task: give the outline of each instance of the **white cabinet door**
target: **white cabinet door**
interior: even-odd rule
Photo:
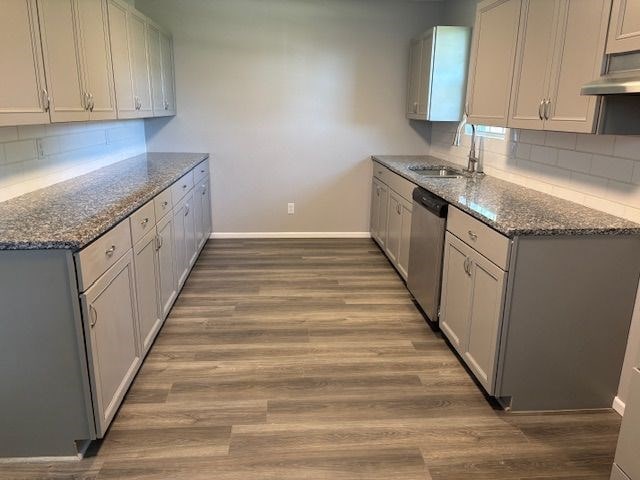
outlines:
[[[166,318],[170,310],[177,295],[177,285],[175,264],[174,257],[174,217],[171,213],[161,219],[157,224],[158,246],[159,278],[159,290],[162,318]]]
[[[640,478],[640,460],[638,454],[638,446],[640,444],[640,367],[634,369],[632,373],[630,392],[627,401],[621,427],[615,458],[616,464],[633,480]]]
[[[420,62],[421,64],[419,78],[418,97],[417,95],[418,105],[418,110],[419,118],[427,118],[429,97],[430,88],[432,59],[434,54],[433,50],[434,44],[434,30],[430,29],[427,35],[423,36],[421,42],[421,55]]]
[[[51,122],[89,121],[89,114],[82,76],[82,55],[80,38],[76,18],[76,0],[39,0],[38,5],[43,52],[51,102],[50,107]]]
[[[447,231],[445,242],[441,302],[440,325],[441,329],[459,354],[463,355],[467,348],[471,310],[473,281],[472,280],[472,273],[469,267],[469,256],[473,250]]]
[[[494,390],[497,356],[497,348],[501,322],[504,293],[505,272],[478,253],[472,251],[470,263],[471,276],[473,284],[469,333],[464,359],[488,393],[493,394]]]
[[[141,341],[143,357],[149,349],[162,324],[162,316],[160,302],[160,266],[157,252],[159,243],[155,228],[147,233],[133,248],[136,285],[136,292],[138,311],[139,337]]]
[[[402,225],[402,203],[401,198],[397,193],[390,189],[388,200],[387,234],[385,248],[387,255],[393,264],[397,266],[399,256]]]
[[[636,0],[613,0],[613,5],[611,13],[606,53],[610,54],[635,51],[640,50],[640,3]]]
[[[196,250],[200,251],[208,239],[211,231],[211,215],[209,189],[209,178],[207,175],[196,184],[194,191],[194,207],[196,207],[195,216],[196,246]]]
[[[116,0],[108,0],[108,7],[111,47],[117,111],[118,118],[134,118],[138,116],[133,69],[130,52],[129,38],[127,25],[128,21],[128,7]]]
[[[152,101],[152,108],[155,117],[164,112],[164,94],[162,72],[162,59],[160,29],[152,23],[147,23],[147,41],[151,83]]]
[[[509,106],[521,6],[521,0],[485,0],[478,3],[472,46],[468,81],[467,100],[468,122],[476,124],[502,126],[506,126],[509,113]]]
[[[380,192],[381,188],[380,186],[381,182],[373,176],[372,181],[371,201],[370,214],[370,232],[372,238],[380,243],[379,236],[379,226],[380,204]]]
[[[548,88],[558,14],[560,4],[559,0],[524,0],[521,11],[520,22],[520,27],[511,95],[510,112],[508,123],[508,127],[542,130],[544,121],[543,110]]]
[[[45,81],[43,58],[41,48],[39,24],[35,0],[0,0],[0,72],[2,72],[2,85],[0,89],[0,126],[31,124],[44,124],[50,122],[48,110],[48,93]]]
[[[89,94],[89,114],[90,120],[105,120],[117,118],[114,87],[107,6],[105,0],[75,0],[81,35],[83,67],[84,90]]]
[[[176,115],[177,108],[176,107],[175,82],[175,71],[172,36],[160,30],[161,61],[162,63],[162,83],[164,95],[164,110],[159,114],[164,115]]]
[[[97,280],[81,297],[85,327],[94,409],[98,439],[103,437],[140,364],[141,356],[138,337],[133,256],[130,250]]]
[[[596,124],[596,114],[598,98],[594,96],[584,96],[580,94],[581,87],[586,83],[600,76],[603,70],[608,13],[612,0],[561,0],[558,18],[558,32],[552,65],[545,124],[544,128],[548,130],[589,133],[593,132]]]
[[[176,285],[178,291],[181,288],[187,277],[189,270],[189,264],[187,254],[187,207],[187,202],[185,197],[174,207],[174,258]]]
[[[130,11],[127,17],[127,21],[131,59],[134,89],[139,105],[138,111],[140,117],[149,117],[153,115],[149,63],[147,54],[146,19],[142,16],[135,12]]]
[[[189,270],[195,264],[199,251],[197,247],[196,230],[196,216],[198,212],[197,204],[200,200],[196,198],[196,189],[194,188],[185,197],[186,202],[185,221],[185,235],[186,251]]]
[[[398,257],[398,269],[402,277],[406,280],[408,275],[409,254],[411,237],[412,204],[403,198],[401,198],[401,220],[400,237]]]
[[[422,38],[416,38],[411,41],[409,59],[409,71],[407,93],[407,104],[406,111],[408,118],[414,118],[417,116],[419,107],[419,95],[422,61]]]

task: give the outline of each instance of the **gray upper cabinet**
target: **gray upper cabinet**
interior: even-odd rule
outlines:
[[[176,114],[176,106],[174,80],[173,45],[170,34],[152,22],[148,21],[147,28],[153,99],[153,115],[157,117],[160,116],[171,116]]]
[[[57,122],[116,119],[115,102],[106,3],[102,0],[40,0],[38,4],[42,43],[49,88],[51,122]]]
[[[467,93],[467,114],[469,123],[498,126],[506,126],[509,113],[509,104],[512,82],[521,6],[522,0],[485,0],[478,3],[470,60]]]
[[[88,355],[97,433],[98,437],[102,437],[106,431],[140,364],[141,356],[138,338],[138,329],[134,271],[132,251],[129,251],[98,279],[81,297],[86,336],[87,349]]]
[[[49,123],[49,103],[40,38],[40,31],[35,0],[0,0],[0,70],[2,74],[2,88],[0,88],[0,126]],[[11,71],[11,75],[4,74]]]
[[[407,117],[416,120],[443,121],[459,121],[464,110],[464,100],[469,54],[470,29],[465,27],[437,26],[430,29],[410,43],[409,74],[407,93]]]
[[[636,0],[614,0],[611,15],[606,52],[610,54],[628,52],[640,50],[640,3]]]
[[[580,88],[591,79],[599,76],[602,72],[607,26],[607,17],[611,0],[524,0],[521,12],[519,34],[510,105],[509,127],[533,129],[591,133],[595,128],[597,100],[595,96],[581,96]]]

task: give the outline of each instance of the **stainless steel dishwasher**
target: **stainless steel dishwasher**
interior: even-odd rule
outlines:
[[[407,286],[410,291],[431,322],[438,322],[438,315],[440,299],[443,255],[447,210],[448,202],[422,188],[418,187],[413,192],[413,209],[411,227],[411,235]]]

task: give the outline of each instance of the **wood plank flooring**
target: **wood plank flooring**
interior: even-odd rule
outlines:
[[[494,409],[440,336],[427,326],[401,280],[374,243],[368,240],[216,240],[206,246],[104,440],[92,447],[90,456],[81,461],[15,464],[0,464],[0,479],[161,479],[278,480],[301,479],[352,480],[563,479],[608,480],[620,422],[614,412],[513,415]]]

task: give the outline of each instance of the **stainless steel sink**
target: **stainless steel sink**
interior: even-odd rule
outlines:
[[[462,177],[467,175],[463,170],[452,167],[440,165],[414,165],[407,168],[412,171],[418,174],[430,177],[439,178],[457,178]]]

